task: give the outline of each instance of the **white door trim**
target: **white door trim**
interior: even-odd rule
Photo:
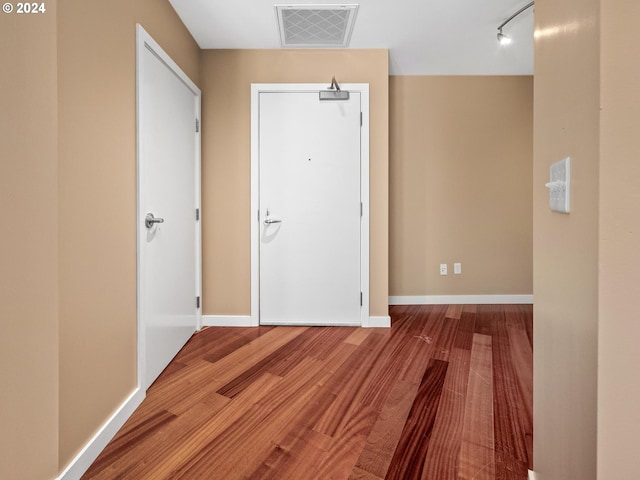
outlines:
[[[251,235],[251,326],[259,326],[259,318],[260,292],[259,285],[259,250],[260,246],[258,217],[259,203],[259,93],[264,92],[317,92],[327,89],[327,84],[251,84],[251,211],[250,215]],[[350,91],[359,92],[361,96],[362,126],[361,131],[361,200],[363,204],[363,213],[361,223],[361,286],[363,297],[363,305],[361,311],[361,326],[366,327],[370,326],[369,307],[369,164],[369,84],[342,84],[341,89]]]
[[[137,175],[136,193],[137,197],[136,218],[137,250],[136,254],[137,262],[137,357],[138,360],[137,377],[138,388],[144,391],[145,355],[146,351],[143,318],[142,314],[144,306],[139,294],[143,289],[141,272],[142,224],[140,220],[144,214],[141,210],[140,194],[141,126],[141,89],[142,60],[145,49],[149,50],[173,72],[193,93],[195,97],[195,111],[197,118],[201,120],[201,91],[190,79],[186,74],[165,52],[144,29],[141,25],[136,24],[136,119],[137,159],[136,163]],[[196,295],[202,298],[201,221],[196,221],[195,230]],[[201,147],[200,134],[194,136],[195,140],[195,186],[195,207],[201,209]],[[197,312],[195,330],[201,329],[202,320],[202,303]],[[194,132],[196,126],[194,121]]]

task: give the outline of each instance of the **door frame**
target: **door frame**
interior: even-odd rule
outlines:
[[[278,84],[251,84],[251,211],[250,215],[251,235],[251,326],[259,326],[260,312],[260,266],[259,186],[259,151],[259,103],[260,93],[316,93],[327,90],[327,84],[323,83],[298,84],[276,83]],[[370,250],[369,246],[370,230],[369,198],[370,166],[369,125],[369,84],[344,84],[340,86],[344,90],[360,93],[361,99],[362,124],[360,138],[361,163],[360,192],[363,209],[361,221],[360,250],[361,254],[360,269],[360,274],[362,297],[362,305],[360,315],[360,326],[365,327],[371,326],[369,314],[369,288]]]
[[[168,67],[194,94],[194,109],[197,121],[201,123],[201,91],[186,74],[153,39],[140,24],[136,24],[136,179],[136,265],[137,287],[136,295],[137,307],[137,357],[138,361],[137,376],[137,387],[143,390],[146,361],[145,329],[144,318],[145,307],[144,300],[141,295],[144,286],[143,271],[143,261],[142,248],[145,235],[145,229],[143,222],[145,213],[141,209],[140,189],[141,185],[141,168],[142,154],[141,143],[142,123],[145,115],[141,103],[141,78],[144,72],[141,60],[145,50],[149,51]],[[197,133],[194,137],[195,147],[194,151],[195,173],[194,197],[195,208],[201,209],[201,134],[201,125],[198,125]],[[195,269],[196,273],[195,284],[196,295],[202,299],[202,280],[201,221],[195,221]],[[199,330],[202,325],[202,301],[196,313],[196,323],[193,331]],[[196,125],[194,120],[194,131],[196,131]]]

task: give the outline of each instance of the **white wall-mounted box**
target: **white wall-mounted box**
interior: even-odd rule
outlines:
[[[557,212],[566,213],[570,213],[570,158],[568,157],[551,165],[550,170],[550,181],[544,185],[549,189],[549,204],[551,209]]]

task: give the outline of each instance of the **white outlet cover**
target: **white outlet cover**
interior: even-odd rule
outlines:
[[[551,165],[550,170],[550,181],[545,185],[549,190],[549,203],[551,210],[562,213],[570,213],[570,158],[568,157]]]

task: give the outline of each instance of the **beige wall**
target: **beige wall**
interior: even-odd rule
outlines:
[[[334,74],[340,83],[370,83],[370,169],[370,242],[371,254],[370,315],[387,315],[388,275],[388,55],[386,50],[350,50],[205,50],[201,57],[201,75],[203,94],[203,153],[202,166],[203,200],[203,303],[205,314],[236,315],[250,315],[250,83],[328,83]]]
[[[525,294],[532,294],[532,157],[533,77],[417,76],[393,76],[390,84],[390,295]],[[462,262],[462,275],[453,275],[453,262]],[[441,276],[438,269],[441,262],[449,265],[449,275]]]
[[[596,470],[596,418],[598,299],[598,226],[599,112],[599,0],[539,0],[535,8],[534,144],[534,236],[534,466],[539,480],[574,479],[594,479]],[[548,205],[548,192],[544,185],[548,181],[550,164],[567,156],[571,156],[571,214],[552,213]]]
[[[27,480],[53,478],[57,473],[58,381],[58,248],[56,86],[56,1],[47,1],[47,13],[35,15],[0,14],[0,322],[0,465],[0,479]]]
[[[64,467],[134,389],[136,382],[136,232],[135,24],[140,23],[197,84],[199,77],[199,49],[167,1],[151,0],[123,0],[104,2],[80,0],[61,0],[58,13],[59,129],[60,349],[60,467]]]
[[[640,379],[637,372],[640,365],[640,315],[636,304],[640,288],[640,134],[640,65],[636,55],[630,53],[640,45],[640,31],[636,25],[640,15],[640,3],[636,1],[612,1],[601,1],[601,72],[600,211],[599,281],[598,410],[598,478],[628,480],[638,478],[640,470],[640,456],[638,452],[638,432],[640,428]]]

